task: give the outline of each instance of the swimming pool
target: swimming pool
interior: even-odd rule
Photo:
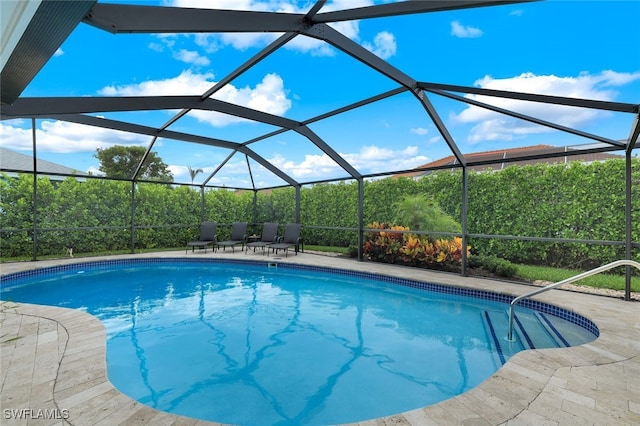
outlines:
[[[133,261],[96,262],[3,277],[3,299],[79,308],[99,317],[107,328],[108,377],[119,390],[150,406],[178,414],[235,424],[319,424],[348,422],[378,417],[438,402],[472,388],[492,374],[514,352],[540,339],[533,334],[511,345],[500,336],[501,316],[506,324],[506,304],[512,297],[466,289],[440,286],[387,277],[373,281],[374,275],[282,264],[227,262],[198,259],[165,260],[150,259]],[[525,322],[541,314],[563,329],[566,339],[594,340],[598,330],[590,321],[556,307],[540,304],[538,313],[519,307],[517,316]]]

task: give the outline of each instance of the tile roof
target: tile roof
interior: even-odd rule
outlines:
[[[580,151],[575,147],[562,147],[547,145],[535,145],[524,147],[487,151],[467,154],[464,155],[465,160],[470,163],[483,163],[469,166],[469,170],[479,171],[494,170],[498,170],[511,165],[519,165],[548,164],[567,163],[571,161],[592,162],[615,158],[625,158],[620,155],[605,153],[592,153],[574,154],[565,156],[561,155],[552,157],[542,158],[533,158],[508,162],[503,160],[519,157],[534,157]],[[449,165],[454,166],[459,164],[455,156],[451,155],[417,167],[415,169],[438,168],[445,167]],[[429,173],[429,171],[417,171],[405,174],[402,176],[417,176]]]

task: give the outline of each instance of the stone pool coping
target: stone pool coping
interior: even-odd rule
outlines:
[[[593,342],[573,348],[524,351],[511,358],[501,369],[474,389],[438,404],[383,418],[361,422],[357,425],[406,424],[410,425],[507,424],[640,424],[640,303],[613,298],[556,290],[537,296],[537,300],[561,306],[593,320],[599,328],[600,336]],[[91,315],[71,309],[3,302],[0,309],[1,403],[3,424],[42,424],[111,425],[115,424],[210,425],[214,423],[178,416],[153,409],[135,401],[116,390],[106,378],[106,334],[103,324]],[[204,253],[164,252],[145,254],[2,264],[2,274],[71,263],[116,259],[168,257],[209,257],[284,262],[339,268],[516,295],[531,291],[531,286],[388,265],[305,253],[297,256],[267,256],[256,253]],[[19,414],[30,419],[17,419]]]

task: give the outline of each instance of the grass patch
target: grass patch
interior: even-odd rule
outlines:
[[[555,283],[574,276],[583,272],[569,269],[564,269],[540,266],[535,266],[518,264],[517,276],[531,281],[538,280],[550,281]],[[598,288],[618,290],[625,290],[625,276],[616,274],[606,273],[603,273],[585,278],[573,284],[582,285]],[[631,281],[631,291],[636,292],[640,292],[640,276],[632,276]],[[621,267],[616,269],[623,270]]]

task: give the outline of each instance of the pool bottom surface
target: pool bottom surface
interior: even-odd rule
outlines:
[[[154,408],[198,418],[236,424],[320,424],[350,422],[392,414],[438,402],[472,388],[499,368],[477,308],[505,310],[502,304],[426,293],[418,290],[326,274],[232,265],[189,265],[189,275],[182,264],[120,269],[117,281],[105,270],[65,272],[65,287],[71,295],[84,294],[82,307],[102,320],[108,331],[108,372],[110,380],[125,393]],[[77,307],[72,299],[61,298],[56,276],[39,284],[38,295],[44,299],[55,293],[63,305]]]

